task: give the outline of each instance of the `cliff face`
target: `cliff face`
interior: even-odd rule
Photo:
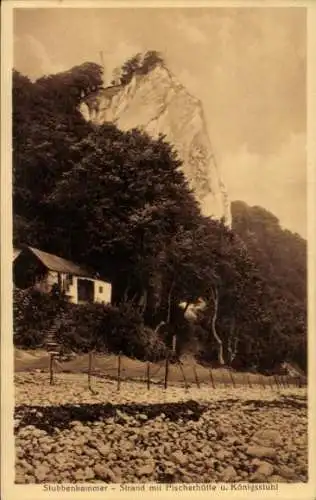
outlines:
[[[126,86],[114,86],[100,91],[84,100],[81,105],[81,112],[86,119],[96,124],[101,124],[107,121],[115,123],[122,131],[138,127],[153,137],[164,134],[169,143],[173,144],[183,162],[183,170],[197,199],[200,203],[203,214],[219,218],[224,217],[227,225],[231,226],[231,218],[230,205],[225,187],[221,179],[220,173],[214,159],[201,103],[186,90],[164,66],[158,65],[146,75],[135,75]]]

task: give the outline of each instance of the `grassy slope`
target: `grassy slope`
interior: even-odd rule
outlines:
[[[194,362],[192,358],[182,359],[182,372],[177,364],[169,364],[169,375],[168,379],[170,384],[174,384],[184,383],[183,372],[188,385],[196,384],[196,373],[198,378],[199,382],[204,383],[211,384],[210,370]],[[215,386],[222,385],[257,385],[268,385],[275,382],[272,377],[266,377],[258,374],[233,372],[231,373],[226,368],[212,369],[212,375]],[[49,354],[45,351],[22,351],[15,348],[15,371],[19,372],[39,370],[48,372],[49,368]],[[97,376],[104,377],[117,378],[118,368],[118,357],[110,354],[108,355],[94,355],[92,363],[92,373]],[[145,383],[147,376],[147,363],[122,356],[121,361],[121,376],[122,380],[143,380]],[[87,373],[89,364],[89,357],[87,353],[76,357],[74,360],[61,363],[54,360],[54,372]],[[165,364],[164,361],[150,364],[150,377],[153,382],[163,383],[165,372]]]

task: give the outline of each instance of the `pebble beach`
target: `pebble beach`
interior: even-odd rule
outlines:
[[[169,387],[166,391],[160,386],[151,386],[149,391],[144,384],[125,381],[118,392],[115,381],[94,379],[93,392],[88,390],[84,374],[60,374],[54,385],[49,385],[46,373],[20,373],[15,375],[15,443],[16,455],[15,480],[17,484],[97,482],[114,483],[142,483],[151,482],[166,483],[255,482],[287,483],[308,482],[307,403],[306,388],[290,388],[276,389],[257,387],[219,388],[215,390],[206,385],[198,388]]]

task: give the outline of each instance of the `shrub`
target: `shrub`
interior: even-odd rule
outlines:
[[[105,306],[101,304],[86,304],[84,305],[71,305],[65,313],[56,331],[56,339],[66,350],[70,349],[77,352],[87,352],[93,349],[102,351],[107,349],[105,340],[103,324],[105,318],[108,313],[110,306]]]
[[[45,294],[33,288],[24,290],[15,289],[13,296],[13,314],[14,336],[14,344],[19,347],[24,348],[34,348],[42,346],[45,341],[47,331],[53,324],[57,315],[68,306],[64,297],[53,290],[51,294]]]
[[[87,352],[92,349],[101,352],[106,351],[116,353],[120,352],[128,356],[140,359],[151,359],[165,356],[165,344],[154,331],[144,326],[142,315],[129,303],[125,303],[119,306],[115,306],[99,304],[94,304],[78,305],[70,307],[61,324],[57,332],[57,340],[67,349],[71,349],[78,352]]]
[[[157,333],[144,325],[143,318],[139,311],[128,302],[116,307],[97,303],[78,305],[68,303],[65,298],[53,289],[51,294],[45,294],[35,289],[21,290],[15,289],[14,294],[14,345],[23,348],[39,348],[45,343],[47,331],[54,325],[56,326],[56,339],[61,346],[63,351],[73,351],[81,353],[92,351],[120,353],[140,359],[156,359],[163,358],[166,353],[166,346]]]

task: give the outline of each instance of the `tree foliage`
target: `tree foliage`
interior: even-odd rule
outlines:
[[[127,85],[132,79],[134,75],[146,75],[158,65],[163,65],[164,61],[160,53],[156,51],[152,50],[143,54],[139,53],[133,56],[124,63],[116,77],[121,85]]]
[[[307,277],[307,252],[306,241],[297,234],[293,234],[288,230],[282,229],[277,218],[262,207],[250,207],[242,202],[234,202],[232,206],[233,224],[233,230],[242,238],[246,245],[249,253],[256,265],[261,279],[263,292],[260,299],[260,305],[263,312],[261,319],[257,323],[259,334],[257,344],[262,366],[274,365],[285,359],[296,362],[302,369],[307,369],[307,291],[306,287]]]

